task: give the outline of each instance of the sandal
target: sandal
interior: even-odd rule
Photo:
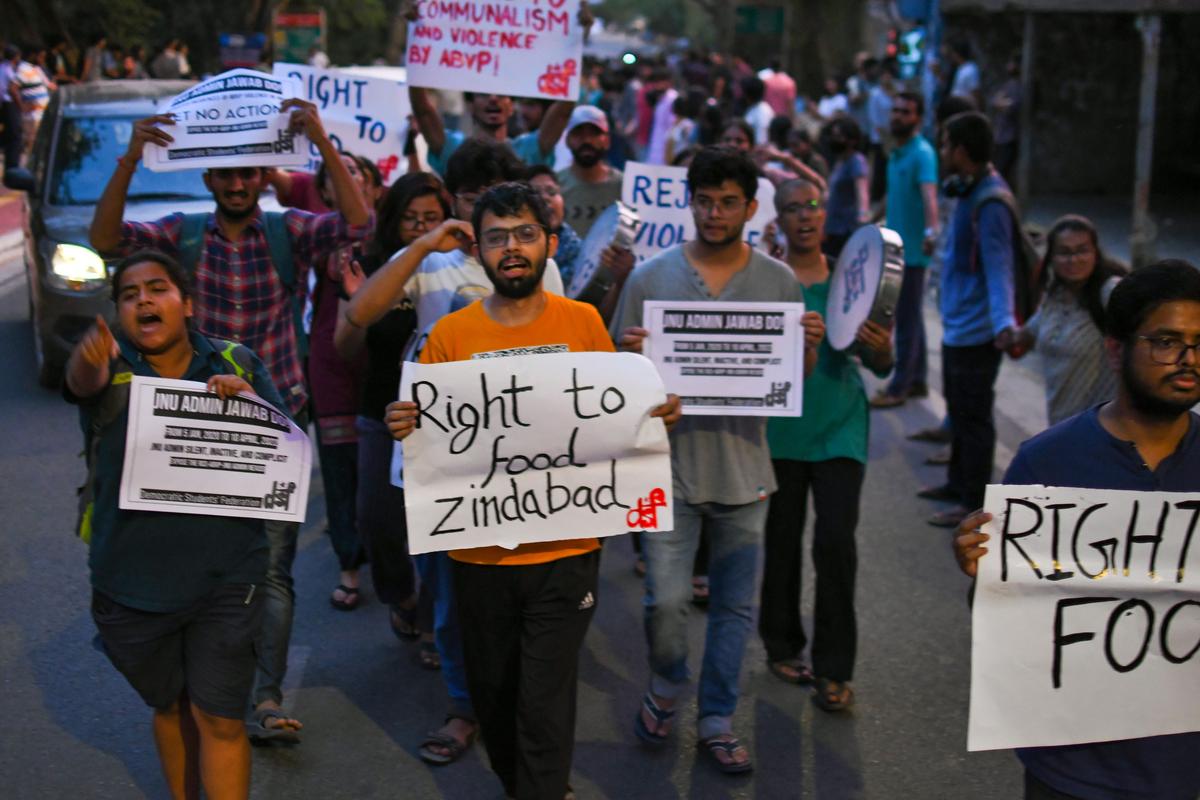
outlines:
[[[427,733],[418,750],[419,757],[428,764],[439,766],[448,765],[458,760],[471,746],[478,736],[479,728],[478,723],[472,723],[473,727],[463,742],[449,734],[438,731],[432,731]],[[443,753],[435,752],[431,747],[443,747],[447,752]],[[449,717],[447,722],[455,718]]]
[[[422,641],[419,646],[418,656],[421,667],[428,670],[440,670],[441,664],[440,654],[437,649],[435,642],[429,641]]]
[[[264,744],[270,742],[277,742],[281,744],[298,744],[300,740],[299,731],[281,725],[273,726],[268,724],[271,719],[286,720],[291,719],[281,709],[267,706],[255,709],[250,719],[245,724],[247,735],[251,742],[257,744]]]
[[[335,596],[331,594],[330,601],[331,605],[336,609],[340,611],[351,611],[356,609],[359,604],[360,595],[358,587],[350,587],[340,584],[335,587],[334,593],[340,591],[344,594],[344,599],[339,599]]]
[[[849,709],[854,704],[854,691],[848,682],[840,682],[824,678],[818,678],[816,682],[816,689],[813,695],[813,702],[821,709],[828,712],[835,712]]]
[[[804,685],[811,684],[814,680],[814,674],[808,665],[801,658],[796,658],[768,661],[768,669],[774,676],[787,683],[795,685]]]
[[[753,763],[744,747],[736,737],[724,739],[718,736],[698,741],[697,748],[708,755],[711,762],[722,772],[728,774],[743,774],[752,771]],[[743,762],[734,761],[734,753],[739,749],[747,753],[747,760]],[[718,755],[720,751],[728,755],[730,761],[722,761]]]
[[[412,641],[417,639],[420,633],[416,626],[416,607],[406,609],[398,607],[392,607],[389,618],[391,629],[396,637],[401,640]]]
[[[710,590],[707,576],[694,576],[692,579],[692,594],[691,603],[695,606],[703,608],[708,605],[710,597]]]
[[[665,724],[669,724],[675,715],[675,709],[664,709],[657,705],[653,694],[647,691],[643,698],[641,707],[635,717],[634,733],[643,742],[658,747],[663,745],[668,741],[670,730],[664,733],[660,732]],[[646,725],[642,716],[642,710],[646,711],[654,718],[655,728],[652,732]]]

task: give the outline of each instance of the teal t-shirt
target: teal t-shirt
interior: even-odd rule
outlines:
[[[918,134],[902,146],[892,151],[888,158],[886,212],[887,226],[898,232],[904,241],[905,262],[907,266],[928,266],[929,256],[924,253],[922,248],[926,226],[920,185],[927,183],[938,184],[937,158],[933,148],[925,138]]]
[[[803,415],[799,417],[772,417],[768,419],[767,436],[772,459],[787,459],[811,462],[823,461],[835,458],[849,458],[866,463],[869,426],[868,406],[863,382],[855,359],[846,353],[833,350],[826,339],[820,346],[816,368],[804,379],[803,400]],[[804,288],[805,309],[825,315],[830,285],[829,280]]]
[[[521,161],[531,166],[538,165],[554,166],[555,152],[542,153],[538,141],[537,131],[523,134],[507,141],[507,143]],[[441,152],[436,154],[431,151],[426,155],[430,169],[440,176],[444,176],[449,159],[466,138],[462,131],[445,131],[446,140]]]

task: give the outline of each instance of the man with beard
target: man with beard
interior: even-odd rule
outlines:
[[[891,382],[870,401],[873,408],[886,408],[902,405],[908,397],[927,396],[927,350],[922,308],[928,260],[938,236],[937,180],[937,159],[932,145],[919,133],[924,111],[924,99],[921,94],[905,91],[897,94],[893,101],[890,117],[890,129],[895,145],[887,160],[886,218],[888,227],[897,231],[903,239],[905,268],[896,311],[896,368]]]
[[[483,547],[451,551],[469,683],[492,768],[501,781],[507,796],[521,800],[566,798],[574,740],[578,655],[594,610],[599,560],[599,540],[588,538],[524,544],[515,548]],[[540,351],[613,351],[613,346],[595,308],[545,291],[541,282],[558,240],[549,229],[549,215],[539,194],[525,183],[504,183],[485,192],[475,204],[471,224],[455,219],[443,227],[475,242],[473,249],[495,291],[484,299],[439,320],[421,353],[421,363],[440,363],[478,358],[518,355],[535,346]],[[390,403],[387,420],[394,437],[401,440],[414,430],[418,406],[409,400]],[[671,426],[679,417],[679,398],[673,397],[650,413]]]
[[[91,244],[103,255],[126,255],[140,249],[155,249],[185,261],[189,252],[196,253],[195,263],[184,263],[193,279],[196,330],[209,336],[243,343],[263,359],[291,417],[303,428],[307,428],[307,395],[302,364],[304,337],[294,308],[304,298],[308,269],[324,264],[335,251],[365,237],[372,219],[358,182],[352,177],[322,125],[316,106],[304,100],[286,99],[280,110],[291,115],[291,129],[303,132],[318,149],[327,167],[339,210],[318,215],[291,208],[281,216],[263,214],[257,203],[265,182],[264,169],[251,166],[208,169],[203,178],[216,203],[216,210],[205,220],[199,242],[184,241],[185,216],[178,212],[151,222],[123,221],[125,202],[138,162],[148,141],[166,147],[173,140],[167,130],[176,123],[170,115],[157,115],[136,122],[126,154],[122,156],[96,207],[90,231]],[[260,665],[253,694],[254,710],[248,723],[252,738],[296,741],[300,723],[282,714],[282,682],[286,669],[294,600],[291,571],[300,524],[269,522],[270,559],[266,582],[264,623],[255,647]],[[281,247],[290,247],[292,280],[288,282],[276,260]]]
[[[1106,311],[1106,353],[1110,368],[1120,375],[1116,399],[1071,417],[1021,445],[1003,480],[1007,484],[1160,492],[1200,492],[1200,419],[1190,411],[1200,399],[1200,272],[1184,261],[1165,260],[1133,272],[1113,289]],[[1114,800],[1118,798],[1194,798],[1200,794],[1200,732],[1135,739],[1016,750],[1025,766],[1025,800]],[[978,530],[992,516],[979,510],[961,522],[953,546],[961,569],[974,578],[989,536]]]
[[[582,238],[586,238],[597,216],[620,197],[623,177],[622,172],[608,164],[605,159],[610,148],[609,123],[604,111],[595,106],[577,106],[572,113],[567,126],[566,142],[573,158],[572,165],[558,173],[565,210],[565,219]]]
[[[766,439],[766,417],[705,415],[685,418],[670,436],[676,530],[643,536],[643,551],[647,564],[644,607],[651,677],[633,726],[637,737],[651,746],[667,744],[673,719],[688,682],[687,614],[692,595],[693,562],[703,527],[710,538],[708,573],[711,587],[705,652],[699,688],[698,745],[722,773],[745,773],[752,769],[751,757],[732,731],[741,663],[752,620],[758,553],[767,512],[767,498],[777,489]],[[648,331],[642,327],[645,300],[789,302],[803,301],[803,290],[787,266],[748,245],[743,239],[744,228],[757,209],[758,170],[749,156],[730,147],[702,148],[687,171],[697,238],[659,254],[637,268],[626,283],[610,331],[623,349],[641,353]],[[803,315],[805,374],[814,368],[825,328],[819,313],[808,312]]]

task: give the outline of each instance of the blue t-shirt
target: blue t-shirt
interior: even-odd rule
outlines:
[[[1070,418],[1022,444],[1003,481],[1013,485],[1039,485],[1119,490],[1200,492],[1200,418],[1190,414],[1190,427],[1175,452],[1151,471],[1145,465],[1133,444],[1110,435],[1100,424],[1096,407]],[[1033,775],[1054,789],[1085,800],[1193,800],[1200,795],[1200,732],[1064,746],[1017,749],[1017,755]]]
[[[829,177],[826,206],[826,232],[833,235],[847,235],[855,230],[859,224],[855,181],[868,175],[868,164],[862,153],[854,152],[848,157],[836,163]]]
[[[223,585],[264,582],[268,559],[268,543],[262,519],[120,510],[119,491],[124,463],[128,416],[127,407],[99,433],[94,484],[94,506],[89,561],[93,588],[122,605],[150,612],[167,613],[185,609]],[[208,338],[192,332],[193,358],[182,380],[205,381],[214,375],[234,372],[233,366],[213,347]],[[264,364],[254,355],[248,380],[257,395],[283,413],[287,412]],[[161,377],[124,338],[118,335],[122,355],[136,376]],[[88,431],[102,394],[79,400],[64,390],[68,400],[79,403],[82,426]]]
[[[922,184],[937,184],[938,178],[937,158],[933,148],[925,138],[917,134],[902,146],[892,151],[888,157],[887,172],[886,217],[888,227],[899,232],[904,244],[905,265],[924,267],[928,265],[929,257],[923,250],[924,231],[926,227],[924,207],[921,191]]]
[[[583,241],[569,223],[564,222],[556,233],[558,237],[558,246],[554,258],[558,266],[564,288],[569,288],[582,250]]]
[[[529,165],[544,165],[553,167],[556,153],[552,150],[548,153],[543,153],[538,142],[538,135],[536,131],[523,134],[507,141],[507,143],[521,161]],[[436,154],[431,151],[427,154],[427,160],[431,170],[440,176],[444,176],[447,164],[453,154],[467,138],[461,130],[445,131],[446,140],[441,152]]]
[[[979,210],[977,231],[973,198],[997,186],[1007,188],[1003,178],[994,170],[989,170],[969,194],[957,201],[945,243],[941,285],[940,306],[943,322],[943,344],[962,347],[986,344],[1004,329],[1015,326],[1013,302],[1014,286],[1013,219],[1006,206],[999,201],[987,202]]]

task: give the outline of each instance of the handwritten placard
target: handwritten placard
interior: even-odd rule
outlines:
[[[554,352],[554,345],[524,354],[429,365],[405,363],[399,397],[415,401],[421,410],[416,429],[403,443],[409,552],[418,553],[492,545],[511,547],[525,543],[673,528],[669,445],[663,421],[648,414],[667,397],[652,363],[636,354]]]
[[[1200,514],[1200,495],[1024,486],[988,486],[984,507],[995,517],[984,529],[991,537],[979,566],[973,613],[972,674],[968,750],[1098,742],[1200,730],[1200,541],[1195,541]]]
[[[303,135],[289,131],[290,115],[279,110],[284,99],[300,96],[299,83],[248,69],[234,69],[199,83],[160,105],[159,113],[174,115],[175,125],[168,129],[174,140],[168,147],[147,144],[143,161],[152,172],[246,166],[273,167],[300,167],[307,162],[308,140]]]
[[[577,22],[580,0],[417,0],[419,19],[409,24],[407,58],[408,79],[412,86],[571,101],[579,97],[583,29]]]
[[[274,63],[275,76],[297,80],[302,90],[300,96],[316,104],[326,131],[339,151],[367,157],[378,167],[386,185],[390,185],[404,172],[405,160],[403,152],[411,110],[404,84],[396,81],[351,74],[334,69],[322,69],[305,65]],[[317,148],[310,144],[308,162],[302,170],[312,173],[317,172],[322,160]]]
[[[120,509],[255,518],[300,522],[305,520],[312,459],[307,436],[285,415],[257,396],[244,394],[222,400],[199,382],[134,376],[131,383],[124,465],[119,498]]]
[[[634,244],[635,259],[640,262],[674,246],[690,241],[695,238],[695,226],[691,208],[686,168],[654,165],[630,161],[624,166],[621,200],[637,212],[639,221]],[[756,199],[759,207],[744,229],[744,238],[752,247],[758,245],[764,229],[774,217],[774,186],[765,178],[759,177]]]

